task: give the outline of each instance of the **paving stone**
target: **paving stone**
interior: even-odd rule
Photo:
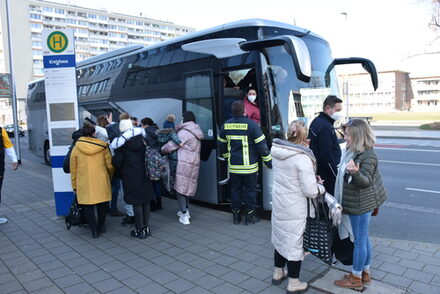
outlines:
[[[390,263],[385,262],[385,263],[382,264],[381,269],[382,270],[386,272],[391,273],[398,275],[402,275],[406,270],[406,267],[404,267]]]
[[[189,268],[187,269],[177,273],[178,276],[185,278],[191,277],[191,280],[195,280],[202,277],[206,275],[207,273],[198,269],[194,268]]]
[[[23,288],[20,283],[16,280],[13,280],[3,283],[0,285],[2,293],[11,293],[17,291],[23,290]]]
[[[112,278],[110,279],[109,279],[95,283],[94,286],[97,289],[101,292],[104,293],[123,287],[124,285],[118,281]]]
[[[76,284],[82,283],[83,281],[79,276],[75,274],[73,274],[59,278],[53,281],[59,286],[59,287],[63,289]]]
[[[411,269],[409,269],[402,275],[416,281],[418,281],[428,283],[432,280],[433,276],[432,274],[426,273],[419,271]]]
[[[440,286],[440,276],[434,276],[432,280],[431,279],[431,284],[436,286]]]
[[[410,268],[417,270],[422,270],[422,269],[425,265],[426,264],[413,260],[405,259],[401,259],[398,263],[398,265],[404,266]]]
[[[376,259],[384,262],[391,263],[397,263],[403,258],[396,256],[383,253],[379,253],[381,254],[377,255]]]
[[[66,266],[64,267],[62,267],[44,272],[47,276],[53,280],[70,275],[74,273],[71,269]]]
[[[136,289],[136,293],[137,292],[141,294],[152,294],[152,293],[156,294],[169,293],[169,289],[166,288],[157,283],[152,283],[147,285]]]
[[[113,272],[110,274],[118,280],[122,282],[126,279],[134,276],[139,275],[139,272],[127,267],[126,267],[119,270]]]
[[[412,279],[400,276],[393,274],[389,273],[381,280],[392,284],[401,286],[406,287],[408,287],[413,281]]]
[[[182,293],[187,290],[194,288],[196,285],[183,278],[180,278],[178,279],[168,283],[165,283],[163,286],[169,289],[174,293]]]
[[[59,288],[55,286],[50,286],[52,287],[49,287],[35,291],[29,293],[33,294],[61,294],[66,293]]]
[[[224,283],[224,279],[220,279],[211,275],[206,275],[196,280],[192,279],[192,280],[194,283],[206,289],[211,289],[223,283]]]
[[[172,273],[164,271],[165,272],[160,272],[160,273],[149,276],[150,279],[161,284],[163,284],[169,282],[170,282],[179,278],[178,276]]]
[[[105,280],[111,278],[111,275],[102,270],[100,270],[95,272],[86,274],[87,275],[83,275],[82,278],[91,284]]]
[[[393,255],[396,256],[410,260],[415,260],[419,255],[420,254],[413,252],[399,249],[394,252]]]
[[[219,294],[226,294],[224,293],[233,294],[237,294],[243,292],[243,289],[229,283],[226,282],[210,290],[213,292]]]
[[[126,287],[122,287],[122,288],[115,289],[106,293],[107,294],[133,294],[137,293],[137,292],[131,289]]]
[[[240,287],[244,288],[244,289],[248,290],[253,293],[257,293],[261,291],[270,286],[270,284],[266,282],[259,280],[255,278],[252,278],[240,283]]]
[[[146,286],[154,282],[150,279],[142,275],[138,274],[138,275],[127,278],[121,281],[122,283],[126,285],[130,288],[135,289],[140,288],[144,286]]]
[[[244,273],[233,270],[230,271],[220,277],[223,280],[230,283],[235,285],[239,284],[244,281],[250,278],[250,276]]]
[[[29,282],[46,276],[45,275],[42,271],[38,270],[40,269],[36,269],[34,270],[28,271],[28,272],[16,275],[15,278],[22,283],[27,282]]]
[[[414,291],[421,293],[428,294],[440,293],[440,287],[432,285],[431,285],[417,281],[414,282],[408,287]]]
[[[230,271],[230,269],[226,267],[221,265],[215,264],[209,268],[209,273],[217,277],[222,275]]]
[[[89,293],[95,290],[94,289],[94,288],[87,283],[80,283],[63,289],[64,292],[68,294]]]
[[[196,287],[191,289],[184,292],[182,293],[185,294],[210,294],[214,293],[210,291],[199,286]]]
[[[438,266],[427,264],[429,265],[426,265],[423,269],[424,272],[430,273],[436,275],[440,275],[440,266]]]

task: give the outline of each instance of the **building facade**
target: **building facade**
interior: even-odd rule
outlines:
[[[417,77],[411,78],[412,85],[414,92],[414,99],[412,104],[412,108],[416,111],[431,112],[435,111],[440,113],[440,76],[431,76],[429,77]]]
[[[43,77],[43,70],[42,29],[70,29],[74,31],[76,58],[77,62],[115,49],[132,45],[148,45],[196,31],[194,28],[138,16],[127,15],[101,10],[92,9],[40,0],[10,0],[9,16],[12,33],[13,65],[16,87],[16,95],[20,105],[18,119],[25,121],[23,105],[26,98],[27,84],[32,80]],[[9,73],[9,52],[7,42],[6,0],[0,0],[0,16],[1,20],[0,45],[0,73]],[[2,115],[4,107],[0,107],[0,119]]]
[[[366,73],[360,73],[344,74],[338,75],[339,84],[346,109],[350,114],[363,113],[383,113],[395,111],[411,110],[411,102],[414,97],[410,78],[408,72],[400,71],[384,71],[378,73],[379,86],[375,92],[372,86],[370,74]]]

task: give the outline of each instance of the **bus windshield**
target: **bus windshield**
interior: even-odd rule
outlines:
[[[270,103],[268,111],[269,111],[271,132],[272,138],[285,138],[285,134],[287,130],[288,123],[296,119],[302,119],[308,126],[316,113],[322,110],[322,104],[325,97],[330,94],[338,95],[338,87],[334,70],[330,71],[330,86],[326,86],[325,75],[327,69],[333,60],[327,42],[312,36],[306,36],[303,39],[307,45],[311,57],[312,73],[310,82],[306,83],[298,80],[293,63],[292,58],[283,46],[272,47],[265,50],[264,54],[266,58],[263,58],[263,80]]]

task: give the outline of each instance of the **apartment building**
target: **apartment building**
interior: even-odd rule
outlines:
[[[194,28],[163,21],[142,17],[142,15],[136,16],[121,14],[114,12],[87,8],[41,0],[10,0],[9,18],[12,31],[13,64],[16,86],[17,99],[24,102],[26,97],[27,85],[31,80],[43,77],[43,70],[42,29],[70,29],[74,31],[76,58],[79,61],[116,49],[132,45],[148,45],[196,31]],[[5,5],[6,0],[0,0],[0,17],[1,21],[0,44],[0,73],[9,72],[6,14]],[[19,119],[25,120],[24,111],[20,110]]]
[[[372,86],[370,74],[366,73],[362,73],[342,74],[338,75],[339,87],[341,91],[344,103],[348,109],[350,114],[361,113],[384,113],[399,110],[411,110],[411,102],[414,97],[410,78],[408,72],[400,71],[386,71],[378,72],[379,87],[375,92]]]
[[[411,78],[411,81],[414,93],[414,98],[412,102],[412,107],[415,111],[419,111],[434,112],[432,111],[440,112],[440,75],[436,76],[420,77],[415,77]]]

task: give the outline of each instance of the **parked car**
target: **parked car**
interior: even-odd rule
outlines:
[[[10,125],[5,125],[4,127],[6,131],[7,132],[9,137],[14,137],[14,125],[12,124],[8,124]],[[18,126],[18,130],[19,136],[25,136],[25,134],[24,129],[20,126]]]

